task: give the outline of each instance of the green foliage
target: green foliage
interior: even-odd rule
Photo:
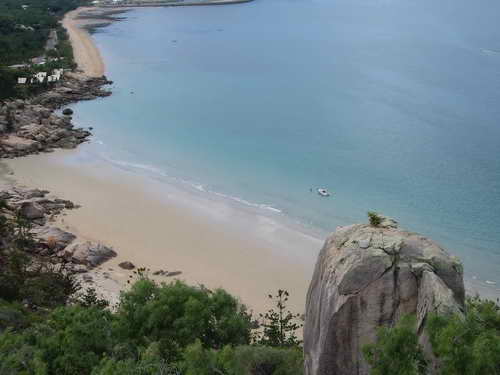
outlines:
[[[425,374],[426,364],[422,350],[418,342],[418,337],[416,333],[415,320],[414,316],[405,316],[394,328],[382,327],[378,331],[376,343],[367,345],[363,347],[363,351],[365,358],[372,368],[371,374],[376,375],[412,375]]]
[[[76,302],[79,304],[84,307],[95,307],[103,309],[108,307],[109,305],[109,301],[105,300],[106,299],[99,298],[95,289],[96,288],[89,288],[81,295],[80,295]]]
[[[261,341],[289,348],[275,348],[260,346],[249,346],[253,324],[251,316],[237,300],[222,289],[210,290],[202,286],[194,287],[179,281],[168,284],[158,284],[148,278],[148,270],[140,268],[135,273],[136,280],[128,291],[122,293],[116,311],[109,311],[108,302],[98,297],[95,289],[89,287],[83,294],[75,295],[79,287],[71,273],[66,271],[63,265],[54,265],[47,259],[37,255],[38,249],[31,232],[31,223],[8,207],[4,201],[0,201],[0,221],[2,233],[0,240],[0,374],[59,375],[151,375],[166,374],[291,375],[302,374],[303,361],[295,331],[299,325],[291,321],[298,316],[285,311],[288,292],[280,290],[276,296],[278,311],[271,310],[263,316],[266,321]]]
[[[369,210],[368,215],[369,221],[371,226],[377,227],[381,224],[382,220],[382,219],[376,212],[370,211]]]
[[[86,2],[82,0],[1,0],[0,6],[0,100],[19,97],[25,98],[47,89],[47,85],[43,84],[17,85],[17,78],[30,76],[30,71],[40,67],[47,71],[57,68],[68,68],[72,70],[75,66],[72,48],[65,31],[58,23],[64,13]],[[47,52],[47,56],[58,59],[41,66],[31,66],[20,69],[10,69],[6,66],[17,64],[31,64],[32,58],[46,55],[45,46],[51,30],[57,30],[59,42],[55,49]]]
[[[91,292],[78,304],[55,309],[43,319],[28,325],[23,323],[23,315],[17,307],[8,306],[13,312],[5,325],[12,327],[0,335],[0,363],[5,365],[2,373],[29,371],[36,368],[47,374],[175,374],[180,372],[176,366],[185,356],[190,359],[186,368],[191,370],[197,366],[208,366],[211,357],[217,362],[213,367],[225,368],[221,361],[230,361],[222,353],[233,353],[232,347],[249,343],[250,322],[235,299],[223,290],[212,292],[204,288],[191,287],[181,282],[158,285],[148,279],[140,279],[132,286],[131,290],[122,294],[118,310],[114,313],[95,302],[97,297]],[[277,368],[285,368],[284,358],[292,358],[279,351],[271,355],[258,354],[260,349],[256,349],[255,359],[246,364],[251,368],[255,361],[259,363],[261,357]],[[18,332],[13,332],[11,320],[20,321]],[[241,357],[227,368],[243,362]],[[201,355],[203,360],[196,366],[196,358]],[[0,318],[3,311],[0,304]],[[185,350],[191,344],[193,349]]]
[[[467,307],[465,317],[456,315],[449,317],[434,315],[429,319],[428,328],[434,352],[442,362],[442,375],[460,374],[469,375],[487,375],[500,374],[500,309],[496,302],[485,300],[476,297],[467,299]]]
[[[31,310],[43,308],[53,308],[65,304],[71,296],[79,289],[79,285],[75,278],[66,268],[64,264],[56,265],[52,264],[49,259],[29,254],[36,252],[37,248],[31,232],[31,223],[18,213],[13,215],[6,216],[5,211],[6,205],[4,201],[0,207],[0,231],[2,235],[0,242],[0,299],[9,302],[21,302]]]
[[[426,330],[429,335],[434,355],[438,358],[440,365],[438,373],[442,375],[493,375],[500,374],[500,308],[497,303],[477,297],[467,299],[465,315],[431,315],[428,319]],[[423,374],[425,361],[415,333],[414,320],[406,317],[394,328],[382,328],[379,332],[378,338],[376,343],[363,348],[366,359],[372,367],[372,374]]]
[[[276,348],[261,346],[241,346],[233,347],[227,346],[218,351],[210,349],[204,349],[199,341],[186,349],[182,366],[185,375],[212,375],[216,374],[229,375],[299,375],[303,374],[303,355],[301,350],[297,348]]]
[[[17,82],[17,77],[16,72],[0,65],[0,101],[7,98],[16,96],[16,91],[15,86]]]
[[[262,334],[256,340],[258,344],[267,346],[278,347],[297,347],[301,345],[302,341],[297,338],[296,331],[303,326],[296,322],[300,315],[287,311],[286,304],[289,298],[289,293],[285,290],[279,289],[276,296],[270,295],[267,296],[275,303],[276,309],[270,309],[264,314],[259,314],[262,321],[261,326],[263,330]]]
[[[194,344],[190,345],[184,352],[184,360],[182,364],[183,372],[186,375],[203,375],[224,374],[228,373],[227,357],[232,358],[233,354],[233,349],[228,346],[219,351],[204,348],[200,340],[197,340]]]
[[[152,341],[158,341],[163,356],[171,361],[180,358],[181,349],[193,343],[199,339],[206,348],[222,348],[225,344],[235,345],[248,343],[250,339],[250,322],[245,312],[245,307],[239,304],[237,300],[222,289],[218,289],[213,292],[205,288],[195,288],[178,281],[171,284],[164,284],[158,285],[147,279],[139,279],[127,293],[123,293],[118,310],[117,330],[122,337],[130,340],[134,347],[143,347]]]
[[[35,325],[17,334],[8,331],[0,336],[0,362],[12,371],[15,370],[19,373],[38,373],[32,369],[44,369],[41,373],[54,374],[89,374],[92,368],[98,365],[103,354],[112,348],[111,329],[111,312],[97,308],[84,308],[80,306],[72,306],[59,308],[53,311],[44,322]],[[2,373],[10,373],[6,371]]]
[[[35,318],[35,315],[31,313],[28,309],[23,306],[18,302],[8,302],[0,299],[0,333],[8,329],[16,331],[26,328],[30,325]]]
[[[176,375],[180,374],[177,366],[168,364],[165,360],[160,359],[159,357],[154,357],[156,358],[142,359],[136,361],[132,359],[118,360],[111,358],[107,358],[103,359],[102,363],[92,371],[91,375]]]

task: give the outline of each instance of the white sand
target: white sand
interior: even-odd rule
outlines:
[[[83,26],[87,26],[92,23],[87,20],[81,20],[77,19],[82,12],[86,12],[94,8],[81,7],[66,14],[62,22],[63,26],[68,32],[70,41],[73,47],[74,57],[79,69],[83,71],[84,74],[91,77],[101,77],[105,71],[105,65],[98,49],[95,45],[90,34]],[[96,19],[94,23],[99,22]]]

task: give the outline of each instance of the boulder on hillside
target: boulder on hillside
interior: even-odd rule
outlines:
[[[25,201],[27,202],[22,202],[19,209],[20,214],[27,219],[31,220],[43,218],[45,214],[45,212],[42,206],[32,201]]]
[[[101,244],[89,242],[83,243],[76,243],[69,246],[64,250],[64,257],[68,258],[69,257],[74,263],[86,265],[90,267],[95,267],[116,256],[116,252],[112,249]]]
[[[451,256],[435,242],[421,235],[397,229],[396,221],[383,219],[378,227],[361,224],[338,228],[336,232],[327,239],[319,255],[307,296],[304,334],[305,375],[367,375],[371,372],[363,357],[362,347],[376,340],[377,328],[381,325],[393,326],[405,314],[415,314],[417,318],[417,327],[420,341],[430,358],[434,359],[424,328],[427,315],[432,312],[442,313],[463,312],[465,297],[462,266],[457,258]],[[435,371],[437,364],[434,360],[431,364],[431,373]]]
[[[49,247],[55,250],[59,250],[64,248],[74,240],[77,237],[71,233],[62,230],[56,227],[45,227],[40,230],[34,230],[35,236],[40,242],[45,244]]]

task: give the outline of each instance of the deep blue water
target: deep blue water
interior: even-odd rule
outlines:
[[[142,165],[152,173],[162,173],[201,185],[203,189],[278,209],[283,216],[324,231],[355,222],[366,221],[366,212],[372,209],[397,218],[404,227],[431,236],[463,259],[468,275],[499,283],[491,289],[500,288],[500,30],[498,19],[500,4],[497,0],[311,0],[257,0],[251,3],[231,6],[138,9],[128,13],[126,20],[99,30],[94,36],[106,61],[108,77],[115,81],[111,98],[75,105],[79,123],[93,126],[97,141],[90,150],[114,160]],[[309,190],[324,186],[335,193],[331,198],[323,199]]]

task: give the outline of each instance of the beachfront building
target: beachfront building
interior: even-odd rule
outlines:
[[[54,69],[52,74],[55,76],[57,76],[57,80],[59,80],[63,75],[64,71],[65,70],[61,68],[59,69]]]
[[[55,82],[60,81],[64,74],[64,69],[60,68],[62,69],[54,69],[50,75],[49,73],[49,76],[47,72],[39,72],[33,75],[31,79],[30,79],[23,77],[18,77],[17,82],[19,84],[24,84],[31,83],[29,84],[38,83],[43,83],[45,79],[47,83],[48,82]]]
[[[47,73],[45,72],[38,72],[40,73],[36,73],[34,76],[35,79],[38,80],[39,83],[42,83],[45,79],[47,77]]]

